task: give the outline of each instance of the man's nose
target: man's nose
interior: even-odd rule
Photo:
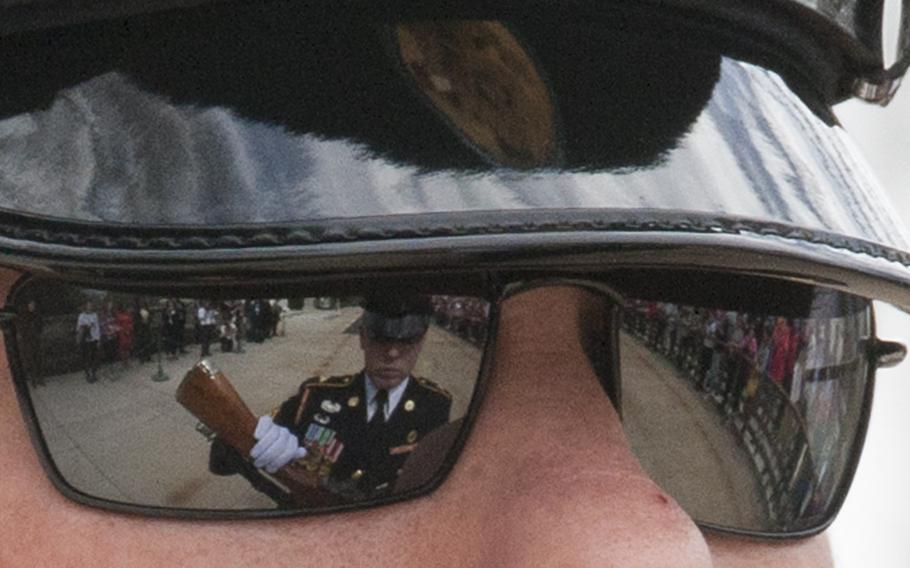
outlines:
[[[463,502],[475,504],[483,524],[495,533],[494,545],[483,551],[483,566],[615,566],[622,567],[711,566],[710,553],[699,529],[671,498],[649,479],[631,452],[615,409],[598,381],[584,348],[585,342],[579,329],[590,328],[590,318],[606,317],[606,299],[581,288],[562,286],[529,290],[504,301],[488,391],[465,451],[445,488],[467,487]]]

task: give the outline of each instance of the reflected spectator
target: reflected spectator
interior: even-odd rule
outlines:
[[[219,337],[222,352],[233,352],[235,348],[237,329],[234,319],[234,315],[229,305],[225,304],[221,306],[220,314]]]
[[[134,342],[134,324],[133,317],[125,306],[121,305],[117,308],[115,317],[116,331],[117,359],[122,362],[126,366],[132,353]]]
[[[271,334],[273,337],[285,335],[285,328],[283,324],[284,311],[285,311],[284,307],[281,305],[279,300],[271,300],[272,326],[272,330]]]
[[[185,319],[185,311],[182,317],[176,300],[168,300],[162,318],[164,351],[169,359],[176,359],[178,351],[182,348]]]
[[[244,353],[244,342],[247,336],[247,323],[245,315],[245,302],[241,300],[235,303],[232,307],[232,314],[237,329],[236,334],[236,347],[235,351],[238,353]]]
[[[210,346],[215,334],[217,319],[217,313],[209,301],[202,301],[197,311],[197,317],[199,328],[199,338],[201,346],[201,357],[211,356]]]
[[[804,342],[802,336],[801,324],[799,320],[794,320],[790,330],[788,345],[788,351],[785,364],[786,374],[785,379],[789,384],[794,379],[793,375],[798,357],[804,346]]]
[[[153,349],[152,342],[152,332],[151,327],[150,312],[146,303],[142,301],[137,303],[136,309],[133,318],[135,347],[134,351],[140,362],[147,362],[151,361],[151,354]]]
[[[451,297],[446,309],[447,313],[448,329],[456,334],[460,333],[464,325],[465,312],[463,299],[460,297]]]
[[[33,387],[44,384],[41,368],[41,337],[43,329],[43,320],[37,309],[37,302],[30,299],[24,310],[20,311],[16,319],[16,328],[18,336],[18,344],[24,371],[30,383]]]
[[[87,382],[94,383],[97,379],[98,352],[100,339],[100,328],[98,316],[95,310],[93,302],[87,301],[84,305],[82,312],[78,315],[76,327],[76,341],[80,350],[83,368]]]
[[[743,325],[738,343],[734,346],[732,374],[732,382],[728,397],[727,407],[729,412],[741,412],[743,407],[743,396],[749,379],[755,368],[758,345],[755,328],[745,322],[745,317],[738,320]]]
[[[262,343],[266,337],[266,329],[269,312],[264,306],[262,300],[258,299],[253,299],[247,302],[246,318],[248,325],[248,339],[253,342]]]
[[[486,323],[488,315],[488,306],[486,302],[476,298],[470,298],[466,304],[466,314],[468,321],[468,335],[466,338],[476,343],[482,343],[485,338]]]
[[[174,333],[173,337],[178,352],[181,354],[187,353],[186,349],[185,332],[187,317],[187,310],[185,304],[178,299],[174,300],[175,313],[174,315],[173,330]]]
[[[111,362],[117,360],[118,352],[118,333],[116,321],[116,312],[113,301],[107,300],[103,305],[99,315],[99,323],[101,332],[100,349],[100,357],[102,361]]]
[[[704,331],[701,353],[699,358],[699,362],[697,378],[697,386],[702,390],[708,390],[710,383],[709,378],[713,360],[713,356],[718,343],[718,337],[717,339],[719,324],[717,318],[709,316]]]
[[[767,373],[768,377],[774,382],[778,384],[783,383],[787,373],[787,364],[789,360],[790,352],[790,342],[791,330],[785,317],[778,317],[771,337],[771,350],[770,361]]]

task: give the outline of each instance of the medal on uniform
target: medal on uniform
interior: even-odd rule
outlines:
[[[306,432],[304,438],[304,445],[309,448],[313,448],[323,453],[325,447],[336,435],[335,431],[316,423],[311,423]]]
[[[314,415],[314,420],[319,423],[325,425],[327,425],[330,421],[330,417],[327,416],[320,413],[318,413]]]
[[[327,399],[322,401],[319,407],[324,411],[330,414],[338,413],[341,409],[341,405],[338,403]]]
[[[326,446],[325,453],[325,457],[329,462],[334,463],[338,460],[345,445],[336,437]]]
[[[328,477],[331,473],[332,466],[336,463],[342,452],[344,445],[336,436],[336,432],[313,421],[305,432],[303,445],[308,449],[309,453],[304,461],[310,471],[318,471],[319,477]]]

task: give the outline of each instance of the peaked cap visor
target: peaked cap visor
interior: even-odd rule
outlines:
[[[730,58],[686,34],[625,29],[606,19],[551,21],[528,16],[505,22],[398,22],[361,20],[347,15],[288,12],[233,6],[231,11],[144,16],[128,27],[96,22],[62,30],[41,30],[12,37],[16,45],[0,54],[13,75],[0,86],[0,251],[6,265],[55,270],[141,269],[198,271],[320,258],[323,267],[339,254],[475,246],[506,250],[548,242],[683,244],[819,261],[881,278],[898,287],[910,285],[910,238],[854,146],[841,129],[813,111],[788,83],[766,69]]]

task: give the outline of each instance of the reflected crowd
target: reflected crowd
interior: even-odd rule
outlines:
[[[56,465],[67,482],[82,492],[116,501],[195,509],[294,508],[365,499],[395,490],[404,464],[423,438],[454,418],[459,426],[473,397],[488,323],[475,318],[489,311],[484,301],[464,296],[400,295],[393,288],[374,295],[264,297],[158,296],[76,287],[48,279],[25,282],[12,304],[15,357],[11,358],[20,387],[25,385]],[[247,442],[257,436],[257,417],[270,417],[279,409],[273,424],[291,432],[310,460],[273,467],[255,463],[251,445],[231,435],[243,423]],[[441,463],[407,472],[403,487],[420,488],[442,467]],[[271,482],[269,475],[292,465],[297,486],[287,487]],[[444,459],[452,443],[445,436],[428,451],[429,460]],[[233,399],[201,396],[219,376],[221,392],[234,391]],[[112,431],[124,432],[122,444],[111,450],[108,435]],[[199,384],[192,381],[203,369],[207,374]],[[117,427],[93,428],[98,422]],[[182,380],[165,383],[180,373]]]
[[[285,333],[285,317],[289,314],[288,299],[250,299],[226,301],[139,297],[128,295],[107,294],[90,300],[58,299],[58,306],[49,306],[44,314],[35,300],[30,300],[17,316],[18,346],[25,373],[33,387],[43,385],[46,377],[62,375],[81,370],[87,382],[95,382],[102,376],[114,379],[117,373],[134,365],[152,362],[160,356],[172,361],[196,348],[200,358],[211,355],[213,347],[225,352],[243,353],[245,343],[260,343]],[[75,329],[75,350],[71,333]]]
[[[30,299],[18,311],[16,324],[20,359],[31,386],[43,385],[46,377],[82,371],[87,382],[96,382],[100,376],[129,368],[132,364],[152,362],[160,355],[170,361],[196,350],[200,358],[210,356],[214,350],[243,354],[248,344],[259,344],[286,334],[286,318],[303,307],[299,299],[257,298],[228,300],[139,297],[130,295],[100,294],[90,298],[59,298],[56,305],[43,308]],[[436,295],[431,300],[434,321],[441,328],[475,345],[481,345],[486,339],[489,304],[474,297]],[[346,304],[344,298],[320,297],[313,300],[314,308],[322,310],[338,309]],[[75,350],[71,333],[75,329]]]
[[[490,306],[489,302],[476,297],[462,296],[436,295],[431,297],[431,304],[436,324],[463,339],[477,345],[482,345],[486,339]]]
[[[850,414],[864,394],[867,359],[859,347],[871,333],[871,318],[868,310],[836,317],[811,317],[799,318],[688,306],[672,303],[632,300],[625,306],[623,329],[672,367],[731,430],[752,466],[769,520],[789,526],[825,510],[836,496],[848,454],[844,450],[852,440],[859,417]]]

